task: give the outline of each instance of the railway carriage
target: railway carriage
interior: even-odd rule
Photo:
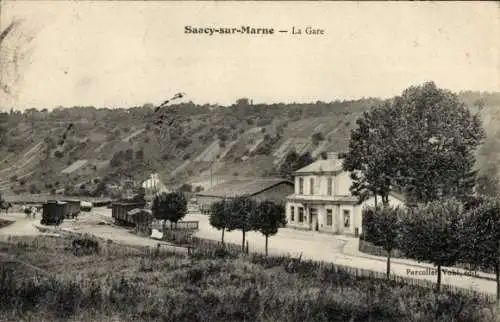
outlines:
[[[44,225],[60,225],[63,221],[67,214],[69,209],[67,204],[68,203],[54,200],[48,200],[43,206],[41,224]]]
[[[80,213],[81,209],[81,202],[78,200],[66,200],[62,201],[67,203],[68,210],[66,214],[66,218],[73,218],[77,217]]]
[[[136,220],[134,219],[134,215],[129,213],[131,210],[138,209],[142,209],[146,206],[145,202],[118,202],[112,204],[112,218],[114,218],[116,223],[121,225],[130,226],[136,226]]]

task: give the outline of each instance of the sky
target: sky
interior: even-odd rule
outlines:
[[[232,2],[74,1],[9,1],[3,3],[1,23],[3,27],[14,18],[24,19],[22,33],[34,37],[29,46],[29,53],[21,63],[21,78],[17,85],[16,97],[2,99],[2,107],[29,108],[52,108],[58,106],[130,107],[150,103],[157,104],[178,92],[185,92],[184,101],[228,105],[243,97],[251,98],[254,103],[329,101],[367,97],[389,97],[400,94],[406,87],[433,80],[440,87],[456,91],[465,90],[500,91],[500,5],[494,2],[346,2]],[[290,32],[270,35],[202,35],[184,34],[185,26],[200,27],[241,27],[285,29]],[[307,26],[324,30],[324,35],[304,35]],[[292,27],[303,30],[301,35],[291,35]]]

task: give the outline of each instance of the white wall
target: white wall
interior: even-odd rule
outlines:
[[[360,234],[362,230],[361,224],[362,222],[361,213],[361,206],[357,205],[338,205],[325,203],[318,205],[312,206],[312,208],[316,208],[318,212],[318,227],[320,231],[331,233],[351,235],[355,235],[355,230],[357,227]],[[299,228],[308,230],[311,229],[309,222],[309,210],[300,203],[298,202],[287,202],[286,207],[287,227]],[[350,215],[350,227],[344,227],[344,210],[348,210]],[[300,224],[298,220],[299,207],[304,207],[304,221]],[[327,225],[327,209],[332,209],[332,226]],[[291,209],[292,205],[295,209],[294,221],[291,220]]]
[[[302,176],[295,176],[295,193],[299,195],[299,177],[304,179],[304,184],[303,195],[310,195],[310,179],[313,178],[314,180],[314,195],[328,196],[328,177],[332,177],[332,195],[335,195],[335,185],[336,177],[329,175],[320,176],[308,175]]]
[[[335,195],[346,196],[350,196],[351,194],[350,190],[349,190],[352,183],[349,172],[341,172],[336,176],[335,185]]]
[[[391,195],[389,195],[389,205],[392,206],[396,207],[399,206],[403,207],[405,206],[404,202],[398,199]],[[375,199],[373,196],[362,203],[362,206],[374,207],[375,205]],[[379,206],[382,205],[382,202],[380,197],[377,198],[377,203]]]

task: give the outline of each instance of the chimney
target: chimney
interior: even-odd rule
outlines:
[[[328,152],[327,155],[327,159],[339,159],[339,153],[337,152]]]

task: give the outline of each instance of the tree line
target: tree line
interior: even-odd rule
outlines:
[[[278,233],[278,230],[286,225],[285,209],[283,205],[270,201],[264,201],[258,202],[246,196],[240,196],[233,198],[226,198],[211,204],[209,208],[204,213],[209,216],[209,221],[210,225],[217,229],[222,231],[222,242],[224,245],[224,235],[226,231],[231,231],[238,230],[242,232],[242,252],[245,248],[246,234],[250,231],[259,231],[265,238],[265,253],[268,254],[268,238]],[[179,191],[168,193],[161,193],[154,197],[151,208],[154,219],[163,220],[164,229],[167,219],[172,225],[176,225],[187,214],[187,200],[184,192]]]
[[[242,234],[242,250],[245,250],[246,233],[250,231],[259,231],[265,238],[265,254],[268,254],[268,238],[278,233],[279,228],[285,227],[286,223],[285,209],[283,205],[269,201],[258,202],[250,198],[243,196],[239,196],[234,198],[227,198],[213,203],[206,212],[209,217],[209,223],[215,228],[222,231],[222,243],[224,243],[224,235],[225,231],[241,230]]]
[[[500,200],[496,198],[481,196],[462,201],[452,198],[434,201],[422,206],[405,208],[392,206],[367,208],[363,209],[363,239],[383,248],[387,254],[387,276],[390,276],[390,268],[391,252],[396,249],[400,250],[404,256],[418,261],[432,263],[437,269],[437,292],[440,288],[443,267],[451,267],[460,264],[467,264],[471,272],[476,272],[480,270],[495,270],[497,285],[497,299],[500,299]]]

